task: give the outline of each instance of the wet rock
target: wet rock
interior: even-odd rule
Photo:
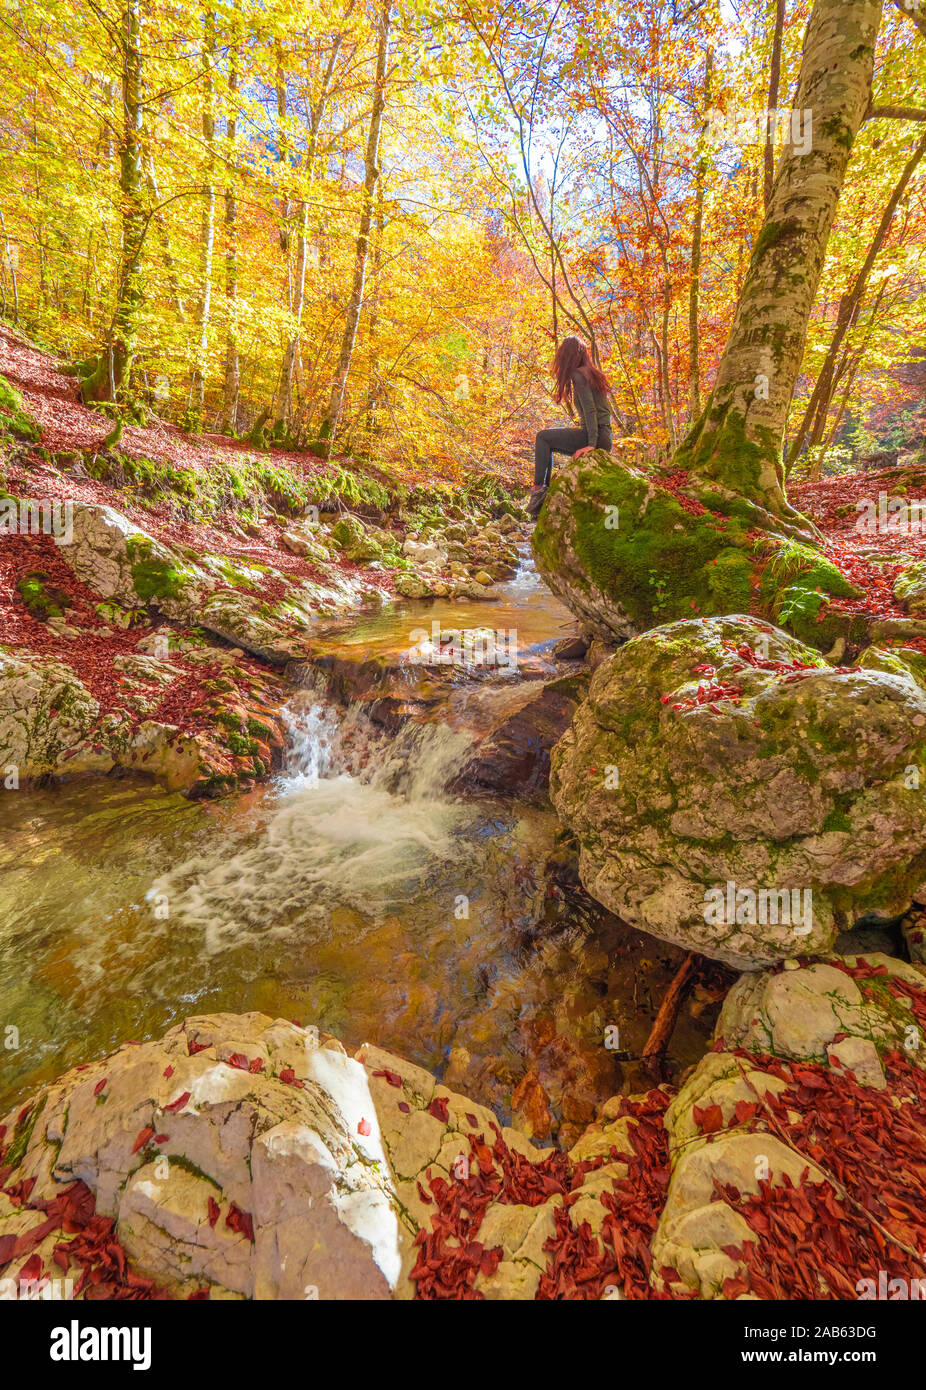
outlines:
[[[406,573],[399,573],[395,581],[395,591],[399,596],[411,599],[420,599],[432,596],[432,587],[418,576]]]
[[[553,658],[558,661],[567,661],[580,660],[586,656],[589,648],[589,644],[584,637],[577,635],[560,639],[553,647]]]
[[[567,677],[541,685],[525,705],[504,720],[480,746],[476,754],[464,766],[453,784],[457,790],[467,789],[531,800],[545,800],[549,781],[550,751],[568,727],[585,691],[586,683],[584,677]]]
[[[552,1119],[549,1107],[549,1100],[535,1072],[531,1071],[525,1075],[512,1094],[511,1105],[518,1126],[528,1137],[543,1139],[548,1137],[551,1131]]]
[[[908,768],[926,765],[926,693],[910,675],[833,668],[793,638],[750,617],[674,623],[629,642],[594,672],[587,700],[552,755],[551,800],[580,843],[580,871],[585,889],[612,911],[642,930],[741,968],[829,949],[837,935],[869,911],[887,917],[904,911],[925,873],[922,792],[911,787]]]

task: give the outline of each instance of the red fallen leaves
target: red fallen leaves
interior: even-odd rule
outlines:
[[[192,1056],[208,1048],[211,1044],[199,1043],[192,1039],[188,1039],[188,1055]]]
[[[241,1053],[232,1053],[228,1060],[228,1065],[233,1068],[248,1071],[250,1066],[249,1059]]]
[[[402,1077],[397,1073],[388,1069],[382,1069],[372,1072],[373,1077],[383,1077],[392,1087],[399,1088],[402,1086]]]
[[[724,1125],[723,1111],[720,1105],[714,1104],[702,1109],[695,1105],[692,1110],[692,1114],[694,1121],[704,1134],[711,1134],[720,1131]]]
[[[248,1069],[250,1074],[258,1074],[262,1071],[264,1064],[264,1059],[261,1057],[257,1057],[250,1062]]]
[[[658,1298],[648,1285],[648,1248],[663,1205],[668,1178],[667,1140],[661,1118],[672,1097],[657,1090],[639,1102],[625,1101],[624,1112],[639,1121],[632,1131],[633,1154],[621,1156],[630,1169],[628,1180],[614,1184],[600,1240],[592,1236],[588,1223],[575,1230],[567,1211],[587,1173],[619,1156],[615,1153],[575,1164],[565,1153],[554,1153],[537,1164],[508,1148],[496,1126],[491,1148],[481,1133],[469,1138],[472,1161],[467,1177],[450,1181],[428,1174],[430,1194],[419,1181],[418,1188],[423,1202],[438,1205],[430,1220],[431,1231],[420,1230],[415,1240],[420,1252],[412,1273],[418,1299],[475,1300],[483,1296],[474,1284],[479,1276],[494,1274],[503,1253],[499,1246],[487,1250],[478,1238],[479,1225],[490,1201],[538,1207],[553,1195],[563,1195],[565,1205],[555,1213],[556,1234],[547,1245],[551,1259],[537,1295],[541,1299],[597,1299],[608,1283],[616,1283],[633,1297]]]
[[[77,1181],[50,1200],[39,1200],[30,1204],[31,1209],[45,1214],[46,1220],[19,1237],[0,1237],[0,1269],[14,1259],[33,1252],[20,1270],[20,1279],[40,1279],[44,1274],[43,1262],[35,1247],[56,1230],[71,1238],[59,1241],[54,1248],[51,1261],[66,1275],[76,1266],[81,1272],[74,1285],[74,1295],[94,1299],[167,1299],[168,1293],[153,1283],[134,1274],[129,1267],[125,1252],[115,1236],[114,1220],[96,1214],[93,1194],[82,1181]],[[8,1196],[27,1185],[19,1184],[6,1190]],[[30,1181],[28,1188],[30,1194],[35,1181]]]
[[[429,1113],[435,1118],[443,1123],[447,1123],[449,1119],[448,1100],[444,1097],[439,1097],[432,1100],[428,1108]]]
[[[93,1090],[93,1095],[98,1096],[103,1092],[106,1086],[108,1078],[102,1078],[95,1086]]]
[[[743,688],[731,683],[722,683],[711,681],[706,684],[700,682],[696,694],[691,698],[673,702],[672,710],[685,710],[704,705],[709,705],[717,713],[716,705],[717,701],[736,701],[743,695]],[[666,704],[671,700],[671,695],[663,695],[659,697],[661,703]]]
[[[164,1070],[162,1074],[165,1078],[169,1079],[174,1073],[174,1068],[169,1064]]]
[[[358,1135],[369,1136],[372,1131],[372,1127],[370,1121],[363,1116],[358,1123],[357,1128]]]
[[[191,1097],[190,1091],[185,1091],[172,1102],[163,1107],[164,1112],[177,1113],[185,1107]]]
[[[283,1068],[279,1073],[279,1080],[285,1084],[289,1084],[304,1090],[304,1082],[295,1077],[295,1073],[293,1068]]]
[[[407,1102],[402,1101],[398,1103],[398,1108],[401,1112],[406,1113],[410,1113],[410,1107]]]
[[[208,1221],[211,1228],[215,1227],[220,1212],[220,1208],[218,1203],[211,1195],[208,1199]]]
[[[154,1137],[155,1132],[153,1128],[149,1126],[142,1129],[139,1133],[132,1148],[131,1153],[135,1154]]]
[[[226,1227],[237,1233],[245,1235],[250,1242],[254,1242],[253,1222],[250,1214],[241,1210],[236,1204],[231,1203],[225,1222]]]

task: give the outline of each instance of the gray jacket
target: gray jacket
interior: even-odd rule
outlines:
[[[594,390],[582,372],[576,372],[572,379],[573,400],[581,421],[587,433],[589,446],[595,447],[601,437],[611,438],[611,421],[609,405],[605,396]]]

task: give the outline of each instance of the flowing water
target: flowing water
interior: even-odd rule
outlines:
[[[558,1121],[577,1122],[620,1084],[620,1063],[602,1047],[605,1025],[619,1023],[622,1048],[640,1049],[679,955],[602,914],[555,895],[543,873],[557,830],[551,813],[508,801],[460,800],[446,791],[488,709],[512,701],[504,680],[480,691],[478,718],[458,694],[444,720],[408,725],[391,737],[311,690],[295,693],[290,709],[291,745],[283,773],[270,785],[219,803],[192,802],[141,781],[106,779],[3,793],[0,799],[0,968],[0,1114],[39,1083],[128,1039],[148,1039],[193,1012],[254,1010],[316,1024],[354,1046],[370,1039],[415,1061],[506,1114],[513,1090],[532,1067],[549,1090]],[[399,650],[411,624],[518,627],[520,646],[543,652],[560,634],[569,616],[528,570],[495,604],[407,605],[362,621],[340,640],[381,653]],[[685,1017],[676,1040],[680,1057],[700,1055],[710,1018]]]

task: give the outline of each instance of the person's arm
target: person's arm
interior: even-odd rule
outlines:
[[[581,373],[577,373],[573,380],[573,392],[575,403],[578,409],[588,436],[588,448],[595,448],[598,440],[598,424],[596,404],[590,385]]]

